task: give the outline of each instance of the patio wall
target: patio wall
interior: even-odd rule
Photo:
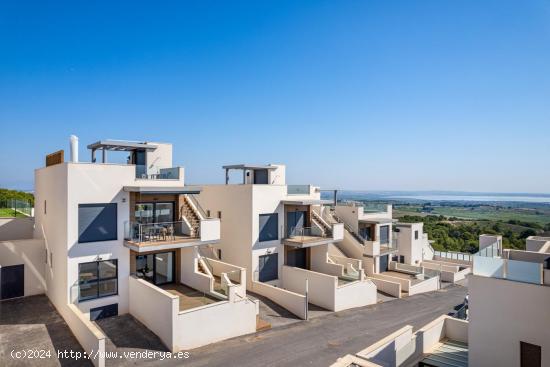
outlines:
[[[394,297],[401,298],[401,284],[397,282],[382,279],[373,277],[370,277],[371,281],[376,285],[378,290],[389,295]]]
[[[206,260],[212,268],[213,275],[221,277],[222,273],[226,273],[231,282],[234,284],[235,291],[242,297],[246,297],[246,271],[244,268],[236,266],[211,258],[207,258]]]
[[[177,350],[185,350],[195,348],[230,338],[256,332],[257,304],[246,298],[233,302],[226,301],[211,304],[177,313],[174,317],[174,339]]]
[[[328,260],[328,245],[321,245],[310,248],[310,262],[311,270],[329,275],[340,276],[344,275],[344,268],[342,265],[329,263]]]
[[[409,289],[409,296],[426,292],[434,291],[439,289],[440,281],[439,276],[435,276],[437,277],[430,278],[419,283],[414,285],[411,285]]]
[[[136,318],[160,338],[167,348],[173,351],[176,347],[173,328],[173,315],[179,311],[179,298],[142,279],[131,276],[129,278],[129,308],[130,314]]]
[[[74,304],[68,304],[63,310],[59,310],[70,329],[87,354],[91,355],[90,360],[96,367],[105,367],[105,336],[97,326],[89,320],[89,315],[83,314]]]
[[[16,218],[0,218],[0,241],[8,240],[12,240],[29,239],[33,238],[34,224],[34,218],[30,217],[20,217]]]
[[[411,282],[410,280],[398,277],[395,277],[383,274],[372,274],[368,276],[371,278],[385,280],[387,281],[399,283],[401,286],[401,290],[404,292],[409,292]]]
[[[271,300],[289,311],[303,320],[307,319],[307,299],[305,295],[294,292],[270,285],[262,282],[252,281],[252,291],[261,295]]]
[[[197,247],[189,247],[187,248],[182,248],[181,251],[180,271],[181,277],[180,282],[190,287],[203,292],[211,292],[213,289],[214,279],[206,274],[199,272],[198,267],[198,259],[199,257]]]
[[[44,240],[38,239],[28,239],[26,240],[0,241],[0,268],[8,266],[24,264],[24,296],[27,296],[45,293],[46,287],[45,275],[46,267],[45,260],[46,252]]]
[[[337,277],[316,272],[288,266],[283,266],[282,276],[284,288],[294,292],[304,294],[306,279],[308,282],[308,294],[309,302],[325,309],[334,311],[336,306],[335,301],[335,291],[338,281]]]

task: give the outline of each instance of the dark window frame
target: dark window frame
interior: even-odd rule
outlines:
[[[78,223],[78,243],[106,242],[107,241],[118,241],[118,203],[85,203],[83,204],[78,204],[78,219],[77,217]],[[81,208],[102,206],[106,207],[114,204],[115,209],[114,213],[115,217],[115,225],[114,238],[108,238],[97,240],[96,239],[92,240],[83,240],[80,231],[80,210]]]
[[[419,231],[417,230],[414,231],[414,236],[415,240],[418,240],[419,238]]]
[[[277,213],[267,213],[263,214],[259,214],[258,220],[259,218],[258,227],[259,231],[258,236],[258,241],[261,242],[266,242],[279,240],[279,214]],[[262,237],[261,218],[263,217],[274,217],[276,222],[275,234],[275,238],[270,238]]]
[[[109,259],[105,260],[101,260],[81,263],[78,264],[78,273],[79,281],[78,279],[79,290],[78,299],[79,303],[98,299],[107,297],[118,296],[119,292],[118,279],[118,259]],[[80,273],[81,265],[93,264],[94,262],[96,265],[97,277],[95,280],[87,281],[80,281]],[[100,277],[99,264],[102,262],[111,262],[115,264],[115,269],[116,273],[114,277],[104,278]],[[97,284],[97,297],[89,297],[82,299],[80,295],[80,286],[84,284]],[[100,290],[99,285],[101,281],[116,280],[116,293],[109,294],[105,295],[100,295]]]

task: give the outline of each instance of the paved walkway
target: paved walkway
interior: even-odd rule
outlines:
[[[269,366],[329,366],[339,357],[349,353],[356,353],[407,324],[414,326],[416,330],[442,314],[446,314],[453,311],[455,306],[461,304],[467,292],[466,288],[454,285],[441,290],[365,307],[331,314],[307,321],[295,323],[263,332],[236,338],[190,351],[190,357],[184,364],[188,367],[213,366],[225,367],[229,365],[242,367]],[[153,365],[178,365],[172,361],[157,362]]]
[[[83,353],[83,349],[73,335],[65,322],[45,295],[39,295],[0,302],[0,366],[4,367],[19,366],[36,366],[44,367],[57,366],[68,367],[93,366],[89,361],[58,358],[58,352],[71,351]],[[12,351],[30,350],[39,351],[41,358],[23,358],[19,359],[11,357]]]

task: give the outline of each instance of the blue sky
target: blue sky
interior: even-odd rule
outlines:
[[[84,145],[104,138],[174,142],[175,164],[185,166],[189,183],[222,183],[221,165],[232,163],[286,163],[288,183],[312,183],[328,188],[375,190],[451,190],[513,192],[550,192],[550,1],[426,1],[239,1],[108,2],[82,1],[52,2],[2,1],[0,9],[0,186],[25,189],[33,187],[33,169],[43,165],[45,154],[61,148],[68,150],[68,136],[75,133],[81,140],[81,158],[89,158]]]

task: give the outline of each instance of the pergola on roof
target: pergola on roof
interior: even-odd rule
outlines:
[[[88,145],[87,148],[93,151],[100,149],[102,150],[117,151],[126,151],[145,150],[152,151],[156,149],[158,145],[145,142],[138,142],[118,140],[102,140]]]
[[[233,165],[228,165],[221,167],[226,170],[232,169],[251,170],[257,170],[264,169],[273,170],[278,168],[276,166],[268,165],[260,165],[240,164],[237,164]]]

